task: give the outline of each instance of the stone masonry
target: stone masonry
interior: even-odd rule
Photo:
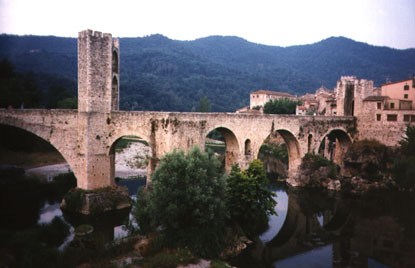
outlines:
[[[78,187],[84,189],[94,189],[115,184],[114,179],[115,150],[114,145],[119,138],[128,135],[138,136],[147,141],[152,149],[152,155],[149,165],[149,174],[153,171],[161,157],[175,149],[188,150],[196,145],[204,149],[206,135],[215,128],[224,136],[226,145],[225,160],[225,168],[229,171],[233,163],[239,163],[242,168],[246,167],[250,160],[257,157],[261,145],[271,132],[277,132],[282,136],[287,144],[289,156],[289,175],[294,176],[303,156],[308,152],[317,152],[322,140],[329,134],[335,135],[339,145],[336,151],[339,156],[334,159],[341,159],[341,155],[355,138],[356,128],[354,117],[348,116],[306,116],[284,115],[266,115],[223,113],[136,112],[128,111],[118,111],[119,95],[119,42],[108,34],[87,30],[79,33],[78,44],[78,110],[0,110],[0,124],[10,125],[24,129],[35,134],[51,143],[62,155],[71,167],[77,179]]]

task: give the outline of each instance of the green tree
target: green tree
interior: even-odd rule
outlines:
[[[396,159],[394,165],[393,172],[395,176],[397,183],[400,187],[409,188],[415,188],[415,164],[414,166],[415,160],[415,125],[408,125],[405,134],[406,134],[400,142],[400,149],[402,156]]]
[[[41,102],[42,96],[42,92],[39,88],[37,84],[37,79],[35,75],[30,72],[23,75],[18,73],[14,72],[14,68],[10,62],[6,59],[3,59],[0,63],[0,97],[0,107],[5,108],[10,105],[13,107],[17,108],[22,106],[31,108],[35,107],[39,107]]]
[[[57,108],[60,109],[77,109],[78,103],[78,102],[77,98],[69,97],[71,98],[66,98],[61,100],[57,102]]]
[[[231,220],[239,224],[247,235],[255,235],[262,232],[267,228],[269,215],[276,215],[275,206],[277,203],[274,198],[276,195],[266,188],[268,181],[265,170],[261,161],[257,159],[250,162],[248,169],[242,171],[237,164],[233,165],[232,169],[228,178],[226,190],[227,204],[229,211]]]
[[[204,98],[200,99],[199,106],[197,110],[199,112],[210,112],[210,107],[211,109],[210,105],[211,107],[210,100],[206,97],[202,97]]]
[[[212,155],[202,153],[198,147],[194,147],[187,155],[182,151],[175,151],[164,156],[161,160],[159,166],[152,175],[150,184],[147,190],[139,191],[137,202],[133,212],[140,227],[139,231],[145,234],[159,229],[165,246],[183,247],[187,246],[197,254],[204,256],[216,256],[224,246],[226,210],[224,198],[225,190],[225,180],[220,168],[220,162]]]
[[[297,105],[301,105],[301,102],[297,100],[293,100],[286,98],[281,98],[283,99],[279,99],[271,100],[264,105],[264,109],[263,110],[264,114],[295,114],[296,112],[296,107]]]

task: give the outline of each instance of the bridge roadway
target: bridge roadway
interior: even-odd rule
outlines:
[[[1,109],[0,114],[0,124],[21,128],[36,135],[49,142],[57,149],[66,160],[74,172],[78,182],[78,187],[85,189],[93,189],[114,184],[114,170],[115,154],[114,145],[119,138],[128,135],[138,136],[147,141],[152,150],[152,156],[149,162],[149,174],[154,170],[160,158],[177,148],[186,151],[196,145],[204,149],[206,135],[214,129],[218,130],[223,136],[226,144],[225,161],[226,170],[230,170],[233,163],[238,163],[242,168],[246,167],[250,160],[257,157],[259,149],[263,142],[272,132],[276,132],[283,137],[287,145],[289,156],[289,176],[295,176],[302,157],[308,152],[317,152],[323,138],[330,134],[336,136],[336,153],[335,161],[339,162],[342,155],[353,139],[353,130],[356,126],[353,117],[331,116],[260,115],[225,113],[191,113],[169,112],[129,111],[93,112],[84,112],[76,110],[45,110],[39,109],[9,110]]]

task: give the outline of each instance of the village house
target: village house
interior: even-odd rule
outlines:
[[[236,113],[262,113],[263,109],[263,106],[268,102],[272,100],[285,98],[295,100],[297,99],[297,97],[288,93],[265,90],[258,90],[260,91],[251,92],[250,95],[250,105],[237,110]]]

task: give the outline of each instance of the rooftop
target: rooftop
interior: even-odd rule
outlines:
[[[391,99],[387,96],[370,96],[366,97],[363,101],[382,101],[386,99]]]
[[[399,81],[386,83],[381,86],[384,86],[394,84],[400,83],[404,82],[411,81],[414,79],[415,79],[415,78],[408,78],[410,79],[401,80]]]
[[[249,94],[260,94],[271,95],[282,96],[294,98],[297,97],[288,93],[283,92],[279,92],[266,90],[260,90],[258,91],[252,92]]]

